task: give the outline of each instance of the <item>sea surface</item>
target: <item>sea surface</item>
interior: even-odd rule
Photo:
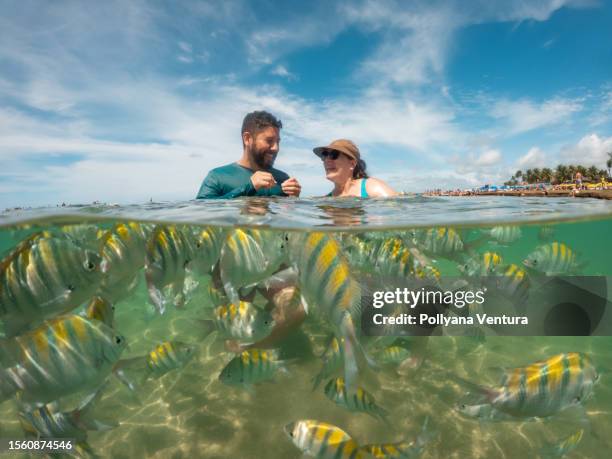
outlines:
[[[217,306],[208,286],[213,282],[211,274],[191,271],[186,263],[185,305],[168,304],[162,315],[151,303],[144,267],[138,266],[128,293],[114,302],[114,327],[129,343],[122,360],[143,358],[164,341],[179,341],[194,346],[196,355],[181,367],[141,382],[141,374],[126,364],[126,374],[137,383],[133,391],[111,373],[89,417],[118,424],[108,431],[88,430],[87,443],[98,457],[138,458],[293,459],[304,457],[284,431],[285,424],[308,418],[332,424],[346,431],[360,445],[416,439],[426,418],[430,431],[419,458],[519,458],[542,457],[542,448],[555,444],[582,428],[585,434],[565,458],[607,458],[612,447],[612,282],[612,201],[588,199],[466,197],[444,198],[410,196],[393,199],[247,199],[120,206],[108,205],[8,210],[0,214],[0,254],[8,258],[18,245],[45,230],[53,237],[66,237],[76,245],[101,251],[96,242],[119,225],[134,221],[146,229],[147,237],[171,226],[192,235],[211,228],[222,233],[222,250],[227,250],[227,237],[239,230],[262,232],[267,239],[292,241],[301,234],[322,232],[341,248],[337,256],[350,267],[350,276],[359,282],[363,276],[376,280],[378,271],[396,267],[397,251],[381,256],[381,243],[396,238],[423,258],[418,261],[433,269],[432,282],[461,278],[470,259],[478,262],[487,252],[500,256],[495,275],[501,276],[513,263],[533,279],[519,294],[534,299],[544,284],[524,262],[544,246],[551,246],[550,256],[573,257],[570,263],[556,263],[561,273],[538,273],[546,279],[561,275],[597,280],[586,289],[567,287],[567,307],[521,299],[513,302],[537,310],[532,336],[501,336],[490,328],[481,333],[452,336],[437,328],[430,336],[409,338],[405,347],[419,363],[415,365],[380,365],[362,385],[388,413],[386,422],[367,413],[349,411],[326,398],[323,388],[329,376],[313,391],[313,380],[322,368],[321,357],[333,332],[329,318],[311,303],[305,320],[268,346],[277,349],[287,371],[278,371],[273,379],[249,387],[225,385],[218,376],[235,355],[236,342],[204,327]],[[589,355],[601,376],[588,400],[548,417],[497,422],[463,417],[456,408],[474,388],[464,381],[490,387],[498,385],[501,368],[517,368],[571,351]],[[25,439],[19,417],[20,406],[14,397],[0,403],[0,438]],[[546,324],[552,310],[564,314],[565,332],[591,336],[560,336]],[[75,408],[92,390],[72,393],[58,401],[63,412]],[[299,246],[292,242],[282,246],[287,253],[278,270],[291,265]],[[375,349],[376,338],[361,337],[366,350]],[[256,295],[253,302],[262,309],[275,308]],[[79,313],[81,305],[68,313]]]

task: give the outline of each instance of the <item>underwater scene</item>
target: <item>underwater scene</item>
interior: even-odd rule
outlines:
[[[0,439],[73,439],[71,452],[55,452],[51,457],[168,458],[421,458],[609,457],[612,440],[612,202],[587,199],[509,198],[425,198],[416,196],[384,200],[250,200],[129,206],[99,206],[4,211],[0,216]],[[502,311],[510,315],[529,316],[529,327],[512,337],[499,327],[478,324],[458,329],[429,325],[415,333],[382,327],[372,334],[364,324],[373,291],[391,291],[398,285],[416,285],[428,291],[486,290],[487,300],[481,305],[442,304],[434,313],[450,318]],[[393,317],[409,311],[392,301],[384,309]],[[13,450],[10,457],[29,457]]]

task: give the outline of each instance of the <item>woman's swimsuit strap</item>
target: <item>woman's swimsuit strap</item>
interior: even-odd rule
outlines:
[[[369,197],[366,188],[366,183],[367,179],[365,178],[363,178],[361,182],[361,196],[362,198],[366,198]]]

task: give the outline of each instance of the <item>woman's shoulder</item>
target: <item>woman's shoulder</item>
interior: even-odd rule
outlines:
[[[380,179],[373,177],[368,177],[367,179],[363,179],[365,182],[366,189],[368,196],[373,197],[385,197],[392,196],[397,194],[386,182]]]

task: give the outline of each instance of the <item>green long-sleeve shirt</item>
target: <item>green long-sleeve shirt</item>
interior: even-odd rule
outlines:
[[[229,199],[241,196],[287,196],[281,189],[281,183],[290,177],[284,172],[272,167],[269,171],[277,182],[277,184],[270,188],[261,188],[256,191],[250,180],[254,171],[236,163],[232,163],[227,165],[216,168],[210,171],[204,180],[195,199]]]

